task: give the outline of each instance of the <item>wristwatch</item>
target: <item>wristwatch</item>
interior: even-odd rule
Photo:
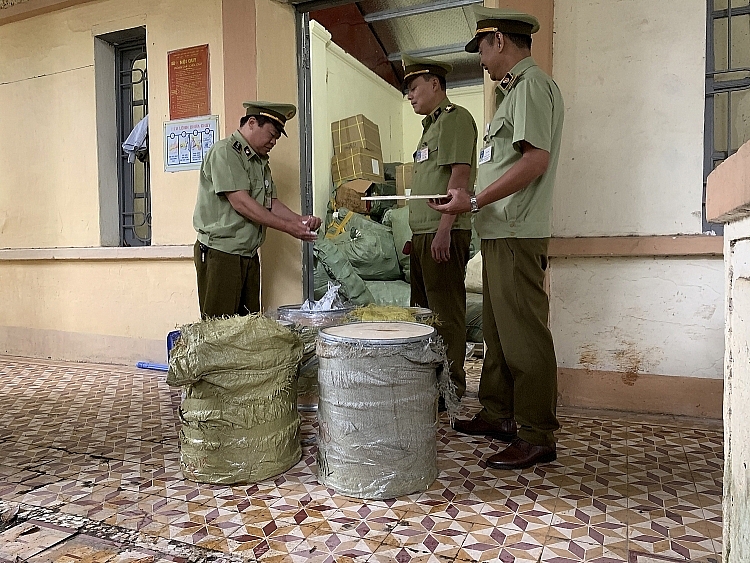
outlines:
[[[470,199],[470,209],[471,213],[477,213],[479,210],[479,208],[476,196],[471,196]]]

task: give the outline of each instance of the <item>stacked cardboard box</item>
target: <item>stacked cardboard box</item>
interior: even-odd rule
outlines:
[[[364,149],[361,148],[357,149],[348,149],[333,157],[331,165],[333,183],[338,185],[344,182],[357,179],[368,180],[375,182],[384,182],[382,157],[377,153]]]
[[[331,123],[334,150],[334,154],[337,155],[348,149],[355,149],[362,148],[377,153],[382,160],[382,152],[378,126],[361,114]]]
[[[331,163],[332,179],[336,189],[336,205],[361,213],[366,213],[370,210],[366,202],[362,202],[360,197],[370,193],[372,184],[384,182],[384,170],[378,126],[360,114],[331,123],[334,151],[334,156]]]
[[[406,190],[411,189],[414,171],[414,163],[407,163],[396,167],[396,191],[397,195],[406,195]],[[403,200],[399,200],[398,205],[401,207],[407,203]]]

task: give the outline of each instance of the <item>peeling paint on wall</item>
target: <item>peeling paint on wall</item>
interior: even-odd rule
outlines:
[[[623,373],[623,384],[633,385],[641,374],[657,374],[721,379],[723,375],[723,263],[721,259],[678,259],[572,258],[564,260],[554,260],[551,268],[550,321],[559,366],[569,368]]]

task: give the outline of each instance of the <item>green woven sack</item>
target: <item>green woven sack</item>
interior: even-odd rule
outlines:
[[[180,327],[181,335],[171,352],[167,384],[185,389],[184,398],[179,411],[182,428],[180,433],[181,469],[185,478],[199,482],[225,484],[258,482],[282,473],[297,463],[301,457],[299,430],[300,419],[297,410],[297,366],[302,356],[303,344],[296,334],[272,320],[258,315],[210,320]]]

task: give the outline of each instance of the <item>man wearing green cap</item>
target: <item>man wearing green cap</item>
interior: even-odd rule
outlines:
[[[194,250],[194,259],[197,275],[200,312],[203,319],[236,314],[244,315],[260,311],[260,268],[258,249],[264,241],[267,227],[283,231],[303,241],[314,241],[322,220],[313,216],[300,216],[278,200],[267,156],[282,134],[286,136],[285,123],[297,113],[294,105],[265,102],[245,102],[246,115],[240,120],[240,128],[229,137],[216,142],[207,153],[201,166],[198,195],[193,218],[193,225],[198,234]]]
[[[479,52],[481,65],[493,81],[500,81],[496,93],[497,109],[488,129],[479,159],[476,197],[459,190],[449,190],[448,203],[429,205],[442,213],[455,214],[471,211],[476,213],[475,226],[480,237],[483,260],[483,331],[487,347],[480,383],[479,397],[483,408],[473,419],[456,421],[453,427],[461,433],[492,436],[511,443],[506,449],[488,458],[488,466],[500,469],[517,469],[557,459],[554,432],[560,427],[556,417],[557,367],[552,337],[547,324],[549,304],[544,285],[551,220],[552,195],[563,125],[563,101],[557,84],[535,64],[531,56],[531,36],[540,27],[535,17],[515,11],[475,7],[477,26],[475,37],[466,45],[466,52]]]
[[[465,272],[471,239],[471,216],[467,213],[459,215],[443,215],[429,208],[424,200],[410,200],[409,205],[409,223],[413,234],[410,259],[411,305],[430,308],[440,321],[436,328],[446,345],[452,380],[459,398],[464,394],[466,387],[464,365],[466,341],[466,307]],[[447,194],[449,189],[459,190],[467,193],[473,189],[476,172],[477,127],[469,111],[450,102],[446,93],[446,76],[453,68],[447,64],[425,59],[417,59],[404,55],[402,59],[405,74],[403,87],[416,114],[425,116],[422,122],[423,132],[414,156],[414,172],[410,192],[415,195]]]

